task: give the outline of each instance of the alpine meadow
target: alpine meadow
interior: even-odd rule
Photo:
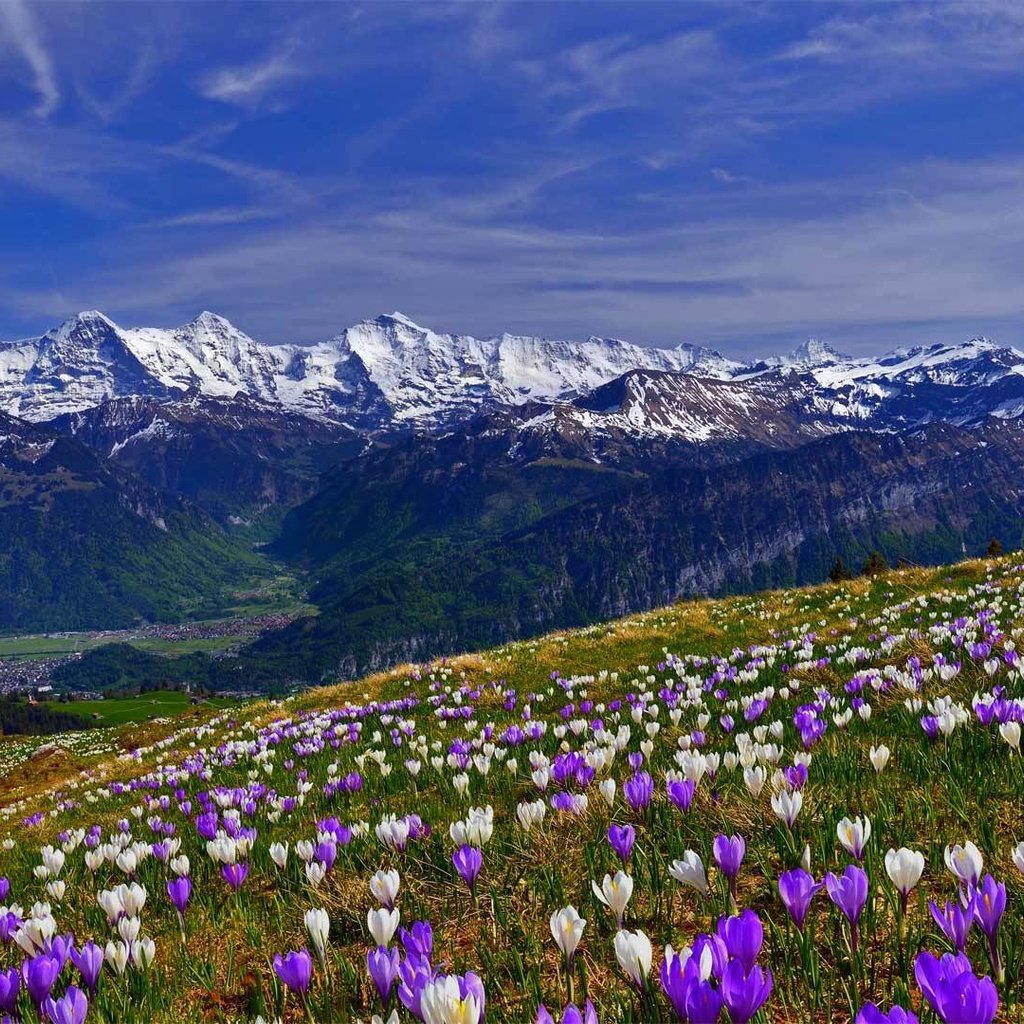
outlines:
[[[0,0],[0,1024],[1024,1024],[1024,217],[1024,8],[1008,0],[692,0],[331,0]]]

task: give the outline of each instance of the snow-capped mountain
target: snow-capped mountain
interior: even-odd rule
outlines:
[[[470,413],[489,403],[511,404],[583,394],[631,369],[644,368],[729,376],[741,368],[712,350],[686,345],[671,349],[644,347],[616,339],[591,338],[579,343],[505,334],[487,339],[434,332],[397,313],[364,321],[321,343],[309,346],[268,346],[255,341],[223,318],[207,311],[178,329],[122,328],[96,311],[75,315],[41,338],[0,347],[0,408],[27,420],[42,421],[91,408],[112,399],[140,395],[175,397],[193,391],[212,397],[244,396],[312,417],[373,428],[440,423]]]
[[[577,418],[599,418],[605,427],[641,434],[679,434],[694,442],[729,438],[741,420],[756,433],[784,433],[798,403],[802,429],[899,428],[941,419],[964,423],[989,415],[1012,417],[1024,413],[1024,353],[980,337],[957,345],[898,349],[878,359],[851,358],[812,338],[785,355],[743,364],[728,359],[713,350],[685,344],[672,348],[647,347],[612,338],[563,341],[507,334],[484,339],[429,330],[397,312],[361,322],[318,344],[273,346],[256,341],[222,317],[206,311],[179,329],[122,328],[99,312],[89,311],[71,318],[38,339],[0,346],[0,410],[25,420],[43,422],[93,409],[113,400],[137,397],[173,402],[194,395],[221,400],[241,399],[280,412],[369,432],[451,426],[488,407],[577,401]],[[613,420],[586,398],[634,371],[647,371],[645,398],[635,395]]]

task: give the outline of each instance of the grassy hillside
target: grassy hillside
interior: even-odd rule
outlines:
[[[927,904],[968,898],[978,919],[967,938],[955,985],[976,997],[978,1019],[1022,1019],[1024,944],[1019,939],[1024,885],[1011,853],[1020,836],[1021,759],[1014,749],[1022,683],[1017,661],[1024,565],[1012,557],[810,588],[690,603],[427,665],[409,665],[358,682],[231,710],[193,709],[181,718],[92,734],[29,762],[0,748],[0,834],[15,841],[0,863],[21,908],[49,896],[57,934],[73,933],[77,943],[118,941],[95,894],[132,880],[148,892],[138,928],[156,945],[139,947],[122,975],[105,966],[86,1019],[104,1021],[366,1020],[383,1009],[366,962],[404,965],[390,1001],[406,1022],[430,972],[416,970],[424,933],[371,935],[366,915],[391,899],[371,878],[379,868],[397,871],[400,924],[432,923],[432,971],[462,976],[462,999],[485,993],[487,1022],[533,1022],[543,1001],[558,1020],[567,1001],[593,1000],[601,1021],[682,1021],[686,996],[725,1003],[715,1020],[749,1020],[740,998],[761,982],[759,1021],[851,1021],[868,1002],[914,1008],[924,1021],[946,985],[928,985],[929,955],[949,948]],[[801,932],[779,896],[779,878],[804,863],[817,884],[834,872],[865,888],[854,927],[828,893],[846,905],[834,879],[815,894]],[[168,824],[187,857],[191,889],[180,924],[166,887],[185,866],[164,863],[162,846],[133,866],[120,850],[150,850]],[[886,850],[905,847],[922,855],[920,878],[902,901],[886,865]],[[550,917],[571,906],[587,921],[570,965],[553,940]],[[275,954],[312,950],[309,991],[289,991],[292,973],[274,968]],[[593,881],[615,902],[614,875],[620,892],[630,889],[618,948],[640,950],[637,961],[616,954],[616,917],[594,892]],[[732,884],[715,859],[718,836],[743,836],[746,848]],[[709,944],[699,935],[718,931],[704,976],[662,951]],[[68,851],[56,878],[35,872],[48,842]],[[625,859],[608,837],[610,825],[633,828],[636,842]],[[315,908],[330,922],[322,953],[303,918]],[[472,886],[459,873],[474,861],[473,845],[481,845],[481,871]],[[684,882],[697,859],[706,871],[707,891]],[[54,988],[59,993],[78,975],[69,963]],[[275,843],[289,844],[282,866],[270,856]],[[4,962],[19,965],[23,954],[12,945]],[[963,857],[945,846],[974,842]],[[642,987],[628,978],[651,968]],[[478,1019],[467,1000],[461,1020]]]

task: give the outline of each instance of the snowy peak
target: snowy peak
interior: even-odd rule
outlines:
[[[273,346],[258,342],[221,315],[205,310],[179,328],[123,328],[96,310],[79,312],[39,338],[0,347],[0,411],[36,422],[90,409],[115,398],[144,397],[178,401],[187,395],[226,400],[240,397],[276,409],[365,431],[448,426],[489,407],[533,402],[563,403],[597,393],[611,382],[638,371],[687,378],[664,386],[655,421],[673,430],[672,403],[689,404],[702,421],[713,419],[716,403],[760,403],[767,390],[798,377],[818,412],[864,427],[878,420],[881,409],[903,402],[900,423],[950,417],[957,403],[970,399],[967,415],[1017,415],[1024,406],[1024,354],[986,339],[897,350],[877,359],[849,358],[818,339],[808,339],[787,355],[741,365],[713,349],[689,344],[659,349],[605,336],[571,341],[506,333],[486,338],[433,331],[397,311],[359,322],[329,340],[309,346]],[[759,390],[705,387],[703,395],[692,396],[693,379],[733,383],[759,380]],[[723,409],[720,418],[736,420],[740,414]]]
[[[810,338],[795,348],[785,359],[791,365],[802,367],[807,367],[849,361],[850,357],[841,353],[826,343],[817,339]]]

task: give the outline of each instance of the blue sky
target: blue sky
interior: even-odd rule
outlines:
[[[980,334],[1024,345],[1024,5],[1014,2],[863,4],[260,4],[32,3],[0,0],[0,339],[36,335],[77,309],[100,308],[123,324],[173,325],[209,307],[266,341],[317,341],[360,319],[397,308],[433,327],[483,335],[503,330],[559,336],[614,335],[645,343],[709,342],[736,356],[785,349],[812,334],[854,353]]]

